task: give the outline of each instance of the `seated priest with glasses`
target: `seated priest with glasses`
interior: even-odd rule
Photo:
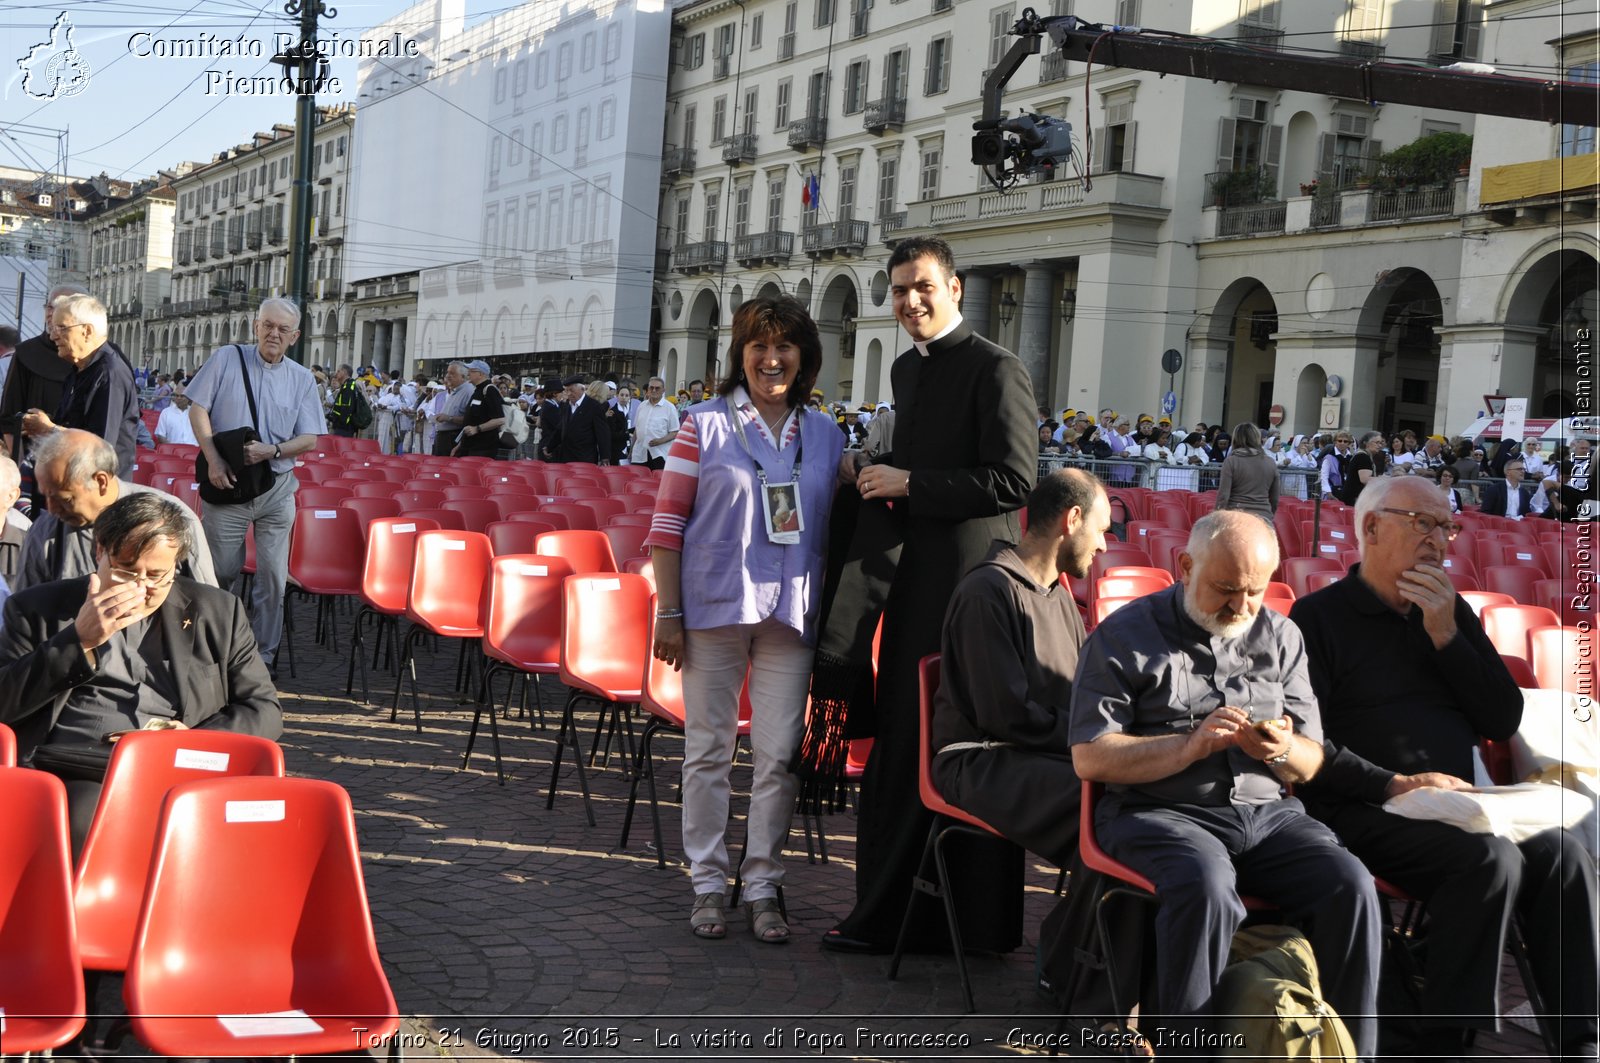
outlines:
[[[86,576],[41,584],[12,595],[5,603],[0,638],[0,721],[15,729],[21,762],[59,775],[67,784],[74,851],[80,850],[99,797],[104,772],[114,742],[122,733],[139,729],[209,728],[277,738],[282,732],[281,705],[253,638],[242,601],[230,593],[177,576],[178,566],[194,548],[184,505],[157,492],[127,495],[104,510],[94,524],[96,568]]]

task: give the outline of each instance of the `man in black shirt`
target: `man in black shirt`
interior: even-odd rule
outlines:
[[[1501,953],[1510,917],[1521,916],[1537,983],[1549,1007],[1559,1013],[1559,1034],[1566,1054],[1595,1058],[1596,948],[1596,864],[1570,832],[1552,829],[1522,843],[1384,812],[1384,800],[1420,786],[1465,787],[1472,774],[1472,750],[1480,737],[1505,741],[1521,724],[1522,696],[1472,610],[1456,593],[1440,563],[1455,528],[1443,493],[1423,479],[1374,480],[1361,495],[1355,518],[1363,561],[1346,579],[1297,602],[1290,616],[1303,630],[1311,677],[1327,738],[1324,768],[1314,781],[1299,791],[1309,809],[1330,826],[1375,875],[1427,902],[1430,925],[1421,1013],[1430,1026],[1417,1048],[1459,1053],[1467,1028],[1495,1028]]]
[[[1372,430],[1362,436],[1344,475],[1342,500],[1353,506],[1365,487],[1376,477],[1383,476],[1387,469],[1387,463],[1384,451],[1384,439],[1381,433]]]
[[[120,469],[134,468],[139,420],[138,392],[131,368],[119,350],[107,340],[105,307],[91,295],[72,295],[59,300],[53,309],[52,330],[59,357],[70,365],[53,418],[41,410],[29,410],[22,418],[22,432],[32,437],[47,435],[61,428],[78,428],[102,437],[115,448]]]
[[[474,360],[466,364],[468,379],[474,389],[462,413],[464,425],[458,438],[454,453],[465,456],[494,456],[499,448],[499,435],[505,419],[501,394],[490,379],[490,368],[483,360]]]
[[[0,432],[4,432],[6,452],[21,464],[23,454],[21,426],[22,415],[30,409],[53,410],[57,407],[63,382],[71,368],[59,358],[51,333],[53,326],[53,302],[66,296],[85,293],[83,288],[72,285],[60,285],[49,292],[44,305],[44,331],[39,335],[25,340],[16,348],[0,399]]]

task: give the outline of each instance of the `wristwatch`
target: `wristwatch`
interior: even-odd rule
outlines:
[[[281,459],[283,456],[280,443],[274,446],[274,459]]]
[[[1289,759],[1289,754],[1286,750],[1286,752],[1276,757],[1266,759],[1262,762],[1271,766],[1280,766],[1286,763]]]

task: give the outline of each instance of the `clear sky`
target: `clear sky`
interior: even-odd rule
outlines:
[[[269,60],[278,48],[277,34],[298,35],[298,22],[284,11],[283,0],[34,0],[0,1],[0,166],[56,170],[61,133],[65,133],[66,173],[84,178],[104,171],[115,178],[138,179],[187,161],[205,163],[219,150],[249,141],[252,133],[295,120],[293,95],[257,95],[248,91],[283,71]],[[332,44],[358,39],[361,33],[410,7],[413,0],[326,0],[337,14],[320,20],[319,36]],[[319,105],[355,101],[356,59],[332,61],[331,75],[339,81],[339,91],[318,94]],[[516,0],[466,0],[467,24],[516,5]],[[71,20],[71,57],[59,19],[64,12]]]

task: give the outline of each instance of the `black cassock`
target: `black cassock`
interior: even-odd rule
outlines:
[[[930,345],[926,358],[914,348],[899,356],[890,371],[897,415],[892,453],[879,461],[911,472],[911,497],[894,502],[905,542],[885,609],[879,659],[876,740],[862,783],[858,830],[856,907],[838,928],[843,935],[890,947],[897,935],[931,821],[918,794],[918,660],[940,650],[944,615],[957,582],[987,556],[995,539],[1015,544],[1020,537],[1019,511],[1038,475],[1036,411],[1029,375],[1015,355],[975,334],[965,323]],[[1022,851],[1008,842],[959,838],[947,849],[967,948],[1007,952],[1021,942]],[[949,947],[940,903],[925,899],[908,938],[912,950],[937,951]]]

